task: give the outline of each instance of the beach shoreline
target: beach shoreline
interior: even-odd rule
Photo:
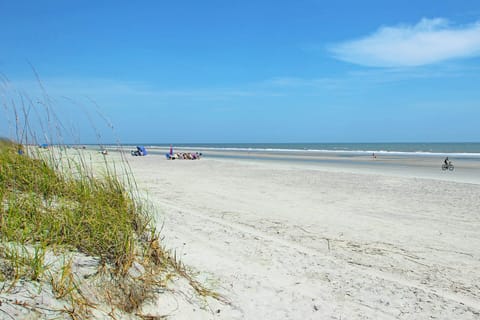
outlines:
[[[437,153],[433,154],[417,153],[404,153],[380,152],[373,154],[366,152],[355,152],[345,151],[341,152],[323,151],[279,150],[275,151],[255,150],[247,150],[205,149],[197,147],[177,147],[174,152],[201,152],[204,159],[242,161],[240,162],[264,163],[273,166],[282,164],[301,167],[306,167],[318,170],[364,174],[370,174],[393,175],[401,177],[421,178],[461,182],[466,183],[480,184],[480,158],[475,154],[469,154]],[[162,157],[169,152],[169,147],[155,147],[149,150],[149,154]],[[441,167],[446,156],[455,164],[455,172],[443,171]],[[122,148],[128,151],[128,146]]]
[[[132,157],[129,162],[140,188],[159,211],[156,220],[162,231],[167,246],[174,249],[185,263],[198,271],[201,279],[215,288],[231,302],[233,306],[214,316],[223,319],[404,319],[437,317],[443,319],[478,319],[480,312],[480,252],[478,248],[480,219],[475,213],[480,204],[480,177],[476,160],[454,160],[457,168],[452,172],[442,172],[438,159],[425,158],[353,159],[319,159],[315,161],[279,160],[271,157],[248,159],[214,157],[209,150],[201,160],[166,160],[161,151],[142,157]],[[180,312],[174,318],[183,319]]]

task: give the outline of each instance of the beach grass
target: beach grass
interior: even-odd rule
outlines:
[[[208,289],[196,280],[174,253],[163,246],[160,235],[152,223],[153,209],[141,199],[134,178],[123,156],[120,165],[91,150],[69,149],[63,144],[40,148],[32,131],[32,120],[27,117],[30,107],[24,105],[19,109],[15,103],[4,103],[5,109],[14,113],[16,139],[0,138],[0,312],[12,317],[5,309],[7,305],[36,311],[40,318],[43,311],[31,305],[33,300],[20,301],[7,295],[26,282],[38,284],[39,292],[47,288],[54,297],[67,304],[53,312],[67,315],[74,319],[91,318],[94,310],[99,310],[101,305],[107,305],[112,310],[102,311],[106,318],[114,318],[123,312],[130,315],[138,314],[139,309],[146,300],[153,299],[159,288],[165,288],[170,280],[179,277],[185,278],[199,297],[212,297],[222,301],[221,296]],[[72,254],[77,254],[96,258],[95,270],[90,278],[75,276]],[[58,124],[54,125],[37,119],[42,129],[58,130],[64,126]],[[92,167],[91,159],[92,153],[104,159]],[[47,119],[56,119],[50,107],[46,107]],[[88,296],[84,294],[88,285],[92,293]],[[53,132],[50,130],[40,135],[48,136]],[[18,120],[23,113],[24,119]],[[19,123],[24,123],[21,129]]]
[[[66,177],[48,166],[44,160],[18,154],[19,145],[3,141],[0,146],[0,194],[4,202],[2,210],[0,230],[4,241],[15,241],[26,244],[41,243],[47,245],[57,245],[71,248],[90,255],[101,257],[105,262],[112,263],[121,270],[131,261],[134,253],[134,237],[144,233],[148,222],[140,208],[129,195],[123,185],[113,176],[107,176],[102,179],[93,178],[85,174],[80,178]]]

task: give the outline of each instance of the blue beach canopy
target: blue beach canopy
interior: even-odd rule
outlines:
[[[137,146],[137,149],[140,153],[141,151],[141,154],[145,156],[146,154],[147,156],[147,151],[145,147],[143,146]]]

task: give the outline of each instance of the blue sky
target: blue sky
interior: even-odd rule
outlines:
[[[99,136],[103,143],[119,140],[124,143],[267,142],[351,142],[480,141],[480,3],[476,1],[344,1],[70,1],[51,0],[47,1],[0,0],[0,73],[9,80],[0,89],[4,99],[11,99],[6,86],[27,92],[38,109],[44,99],[30,64],[34,66],[62,124],[83,143],[96,142]],[[0,135],[11,135],[12,116],[4,114]]]

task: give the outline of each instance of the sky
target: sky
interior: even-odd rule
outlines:
[[[221,1],[126,1],[0,0],[0,100],[2,104],[0,136],[11,136],[15,131],[15,118],[7,106],[21,104],[21,97],[29,96],[29,117],[40,114],[47,103],[65,128],[81,143],[222,143],[309,142],[480,142],[480,2],[459,0],[392,1],[376,0]]]

